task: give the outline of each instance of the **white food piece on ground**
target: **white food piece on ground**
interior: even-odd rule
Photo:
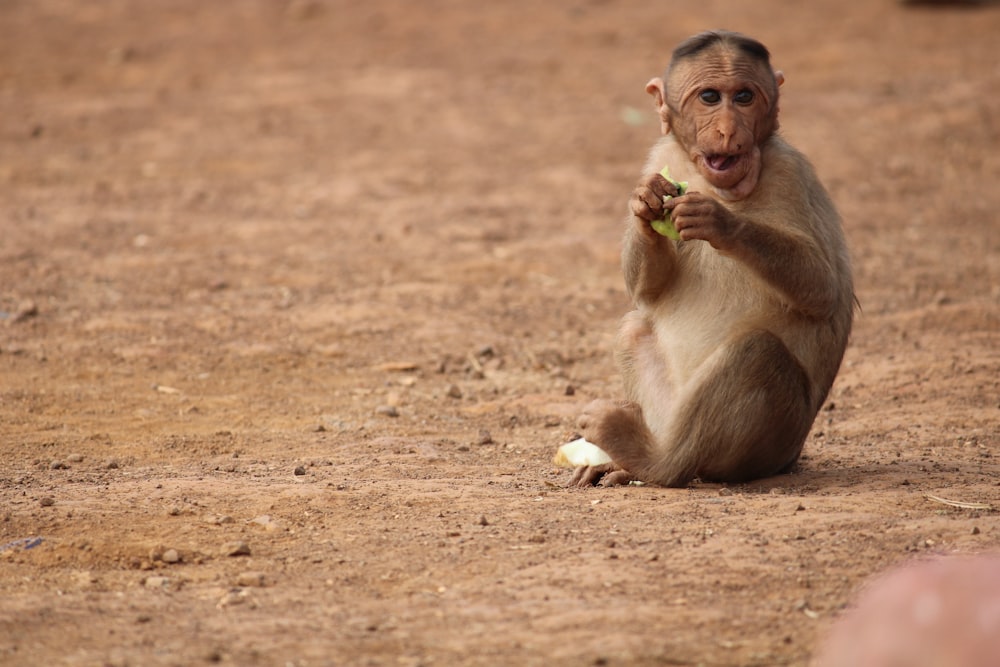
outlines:
[[[560,446],[552,462],[560,467],[574,468],[580,466],[595,466],[613,462],[609,455],[596,445],[583,438],[580,438]]]

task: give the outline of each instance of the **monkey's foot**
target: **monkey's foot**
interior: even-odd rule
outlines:
[[[595,485],[599,480],[602,485],[609,486],[623,485],[639,479],[619,463],[622,457],[618,454],[635,446],[637,438],[645,429],[640,410],[637,404],[629,402],[615,402],[607,400],[595,400],[585,408],[578,421],[578,425],[585,439],[595,444],[606,452],[612,459],[612,463],[596,466],[583,466],[576,469],[571,483],[580,486]]]
[[[592,466],[580,466],[575,469],[568,486],[586,487],[599,485],[608,487],[613,486],[622,486],[638,480],[635,476],[613,463]]]

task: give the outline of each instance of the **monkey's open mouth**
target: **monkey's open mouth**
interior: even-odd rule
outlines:
[[[706,163],[712,170],[722,172],[726,171],[737,164],[740,160],[742,156],[740,155],[732,155],[717,154],[713,155],[707,155],[705,158]]]

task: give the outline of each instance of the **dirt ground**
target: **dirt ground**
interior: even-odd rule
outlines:
[[[275,1],[4,0],[0,10],[0,665],[806,665],[871,575],[914,558],[1000,549],[1000,442],[1000,67],[997,60],[1000,7],[905,6],[897,2],[647,2]],[[621,391],[610,351],[617,320],[628,308],[617,258],[627,197],[658,129],[644,86],[680,39],[710,26],[740,30],[764,40],[783,72],[782,132],[812,159],[844,216],[861,308],[844,366],[793,474],[730,487],[566,489],[569,473],[550,462],[586,402]],[[927,496],[974,504],[955,508]]]

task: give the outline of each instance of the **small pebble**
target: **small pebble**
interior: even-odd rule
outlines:
[[[384,405],[376,408],[376,413],[380,415],[391,417],[398,417],[399,413],[396,407],[391,405]]]
[[[67,456],[67,460],[72,463],[79,463],[83,461],[84,457],[80,454],[71,454]]]
[[[236,586],[247,587],[262,587],[266,586],[266,575],[262,572],[249,571],[239,574],[236,581]]]
[[[216,606],[220,609],[235,605],[241,605],[250,601],[251,606],[256,606],[252,601],[251,592],[244,588],[237,588],[226,593],[219,601]]]
[[[174,549],[168,549],[164,551],[161,557],[162,561],[166,563],[171,564],[177,563],[181,561],[181,557],[179,553]]]
[[[263,527],[266,532],[276,532],[284,529],[283,528],[282,524],[268,516],[266,515],[256,518],[250,522]]]
[[[305,467],[300,465],[300,466],[295,467],[294,471],[294,475],[298,476],[302,476],[306,474],[306,470]]]
[[[53,470],[67,469],[68,467],[64,462],[57,460],[50,462],[49,468]]]
[[[40,505],[43,507],[47,507],[54,506],[55,502],[54,498],[50,497],[44,497],[40,499]]]
[[[223,556],[229,556],[233,557],[238,556],[250,555],[251,551],[247,543],[240,541],[232,541],[223,545],[221,551]]]
[[[229,524],[234,523],[233,517],[228,515],[220,515],[211,517],[208,521],[216,525]]]
[[[446,393],[448,397],[456,399],[460,399],[463,395],[461,389],[455,384],[451,384],[448,388]]]
[[[89,586],[98,582],[98,577],[89,571],[81,571],[74,574],[74,579],[76,580],[77,584],[84,587]]]
[[[34,301],[26,300],[19,304],[16,311],[9,321],[13,323],[38,315],[38,308]]]

